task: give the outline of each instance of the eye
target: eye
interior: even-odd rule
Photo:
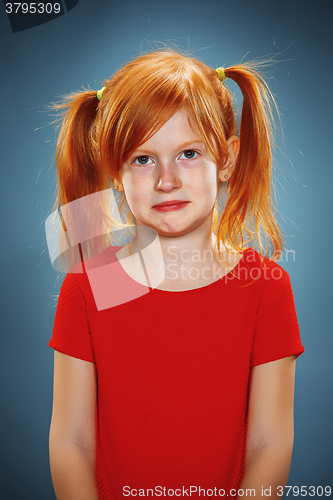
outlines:
[[[133,160],[133,163],[141,165],[146,165],[151,163],[152,161],[152,159],[147,156],[139,156]]]
[[[187,150],[183,152],[180,157],[182,159],[192,159],[197,157],[199,153],[197,151],[191,150]]]

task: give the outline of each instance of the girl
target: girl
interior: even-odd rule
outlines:
[[[247,64],[213,70],[197,60],[169,49],[140,56],[119,70],[100,91],[84,91],[71,96],[57,108],[65,110],[57,147],[59,191],[58,200],[71,268],[61,288],[50,346],[55,349],[53,410],[50,434],[50,458],[52,478],[58,500],[117,500],[127,496],[240,497],[246,495],[280,497],[287,482],[293,446],[293,405],[295,360],[304,350],[300,338],[289,276],[274,260],[281,254],[282,240],[271,201],[271,95],[262,77]],[[117,193],[115,201],[127,202],[135,228],[135,236],[119,249],[109,235],[116,236],[116,216],[104,214],[111,193]],[[236,81],[244,95],[240,128],[238,136],[231,94],[226,86],[225,78]],[[273,250],[272,260],[263,255],[262,239],[270,240]],[[257,241],[260,253],[253,249]]]

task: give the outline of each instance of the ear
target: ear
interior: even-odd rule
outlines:
[[[218,179],[223,182],[225,182],[229,180],[232,174],[234,167],[236,163],[239,152],[240,144],[239,138],[236,136],[231,136],[227,141],[228,149],[228,153],[224,163],[220,168],[218,174]]]
[[[113,184],[116,190],[120,192],[125,190],[124,189],[121,179],[120,178],[120,177],[117,179],[113,178]]]

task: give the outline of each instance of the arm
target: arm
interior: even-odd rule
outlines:
[[[255,489],[255,496],[261,498],[268,498],[262,495],[262,489],[271,489],[271,500],[281,499],[281,488],[286,486],[288,479],[292,454],[294,434],[293,413],[295,369],[295,356],[290,356],[285,358],[256,366],[251,369],[249,395],[248,429],[246,445],[244,475],[240,486],[241,490]]]
[[[56,496],[58,500],[99,500],[95,469],[96,459],[96,424],[95,420],[96,400],[96,381],[95,364],[55,351],[54,362],[54,388],[53,407],[49,441],[51,475]]]

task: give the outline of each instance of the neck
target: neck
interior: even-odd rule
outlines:
[[[234,261],[230,261],[227,250],[221,246],[221,258],[217,249],[217,239],[214,233],[210,232],[202,236],[202,232],[191,231],[191,233],[175,237],[173,236],[158,235],[156,231],[142,226],[137,226],[137,230],[136,237],[129,243],[128,248],[129,254],[141,253],[146,264],[152,268],[159,269],[163,268],[166,279],[175,279],[174,275],[181,276],[190,275],[195,276],[198,270],[206,269],[205,273],[207,274],[207,268],[216,270],[220,268],[227,272],[234,266]]]
[[[129,245],[129,249],[131,253],[145,250],[145,253],[150,255],[153,250],[156,250],[156,246],[158,245],[165,261],[172,255],[173,261],[175,254],[179,260],[181,256],[189,252],[194,252],[202,254],[207,253],[217,256],[217,246],[215,233],[207,232],[204,235],[199,229],[191,232],[191,233],[178,236],[171,236],[158,234],[154,229],[139,225],[136,225],[136,235],[131,241]]]
[[[222,261],[217,252],[217,240],[214,233],[207,234],[205,238],[198,239],[193,233],[176,237],[170,237],[163,235],[158,235],[156,231],[144,226],[136,226],[136,237],[126,246],[126,250],[118,253],[118,257],[136,256],[136,266],[141,261],[140,267],[144,269],[147,282],[150,287],[157,287],[168,290],[179,290],[195,288],[206,285],[218,279],[228,273],[240,260],[242,254],[237,254],[221,246]],[[135,268],[131,274],[135,276]]]

